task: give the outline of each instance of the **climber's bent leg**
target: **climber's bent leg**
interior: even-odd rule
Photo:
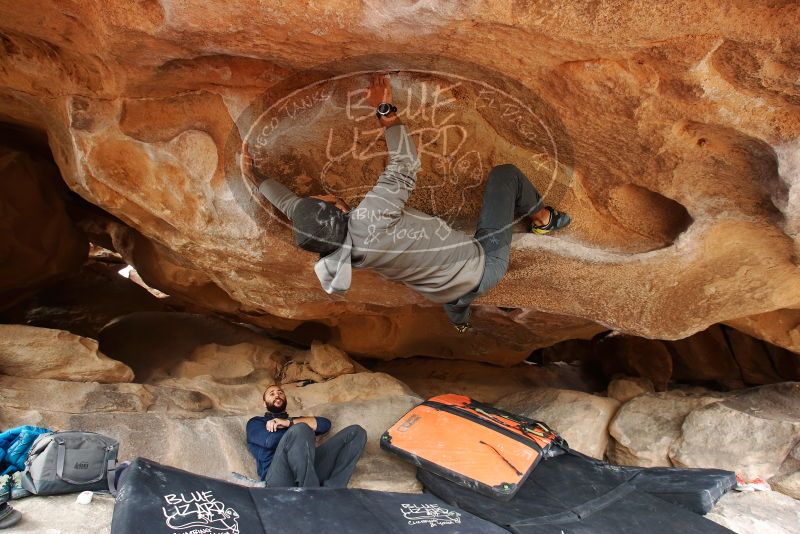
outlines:
[[[444,305],[445,311],[452,323],[460,325],[468,323],[470,303],[478,296],[487,292],[498,284],[507,270],[512,236],[512,226],[518,218],[529,216],[542,210],[542,200],[537,190],[517,167],[511,164],[494,166],[489,173],[475,237],[480,242],[485,254],[485,262],[484,273],[479,284],[471,291],[455,301]]]

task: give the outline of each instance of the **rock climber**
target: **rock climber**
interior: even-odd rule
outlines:
[[[327,418],[310,416],[290,417],[287,412],[287,397],[280,385],[271,385],[265,389],[262,397],[266,410],[264,417],[251,417],[246,426],[247,444],[251,454],[256,458],[258,476],[266,487],[314,487],[345,488],[363,451],[367,437],[365,430],[359,425],[348,426],[317,447],[314,438],[325,434],[331,429],[331,422]],[[243,479],[242,475],[234,474],[235,478]]]
[[[513,221],[522,218],[530,222],[530,231],[537,234],[547,234],[570,224],[570,215],[544,205],[539,193],[524,174],[512,163],[494,166],[489,173],[475,236],[447,227],[443,220],[404,206],[413,190],[420,164],[415,145],[392,103],[392,92],[388,77],[374,74],[368,88],[367,102],[376,109],[377,120],[383,128],[390,159],[374,187],[354,209],[350,210],[343,200],[331,195],[299,197],[277,181],[263,175],[256,168],[245,143],[243,150],[243,169],[262,181],[258,190],[292,222],[296,245],[320,255],[314,270],[327,293],[345,292],[351,285],[352,268],[371,268],[387,279],[399,281],[434,302],[443,304],[447,316],[459,332],[470,330],[470,302],[496,286],[508,268]]]

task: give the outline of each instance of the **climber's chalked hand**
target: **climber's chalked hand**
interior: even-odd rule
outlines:
[[[243,174],[247,177],[252,178],[263,179],[256,167],[254,159],[250,152],[246,140],[242,145],[242,152],[241,161]]]
[[[368,89],[368,95],[367,100],[368,104],[375,108],[382,103],[392,103],[392,92],[390,83],[388,77],[383,74],[373,74]]]

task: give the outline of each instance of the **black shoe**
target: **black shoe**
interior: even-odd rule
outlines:
[[[10,506],[5,503],[0,505],[0,529],[3,529],[11,527],[15,525],[19,522],[23,515],[19,511],[14,509]]]

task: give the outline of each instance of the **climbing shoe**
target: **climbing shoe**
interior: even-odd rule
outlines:
[[[460,333],[465,333],[469,332],[472,328],[472,325],[469,323],[463,323],[461,324],[453,324],[454,328]]]
[[[549,206],[544,207],[550,212],[550,218],[547,224],[542,226],[538,226],[532,223],[531,232],[535,234],[542,235],[548,234],[554,231],[565,227],[570,224],[571,220],[570,216],[566,213],[560,212]]]

